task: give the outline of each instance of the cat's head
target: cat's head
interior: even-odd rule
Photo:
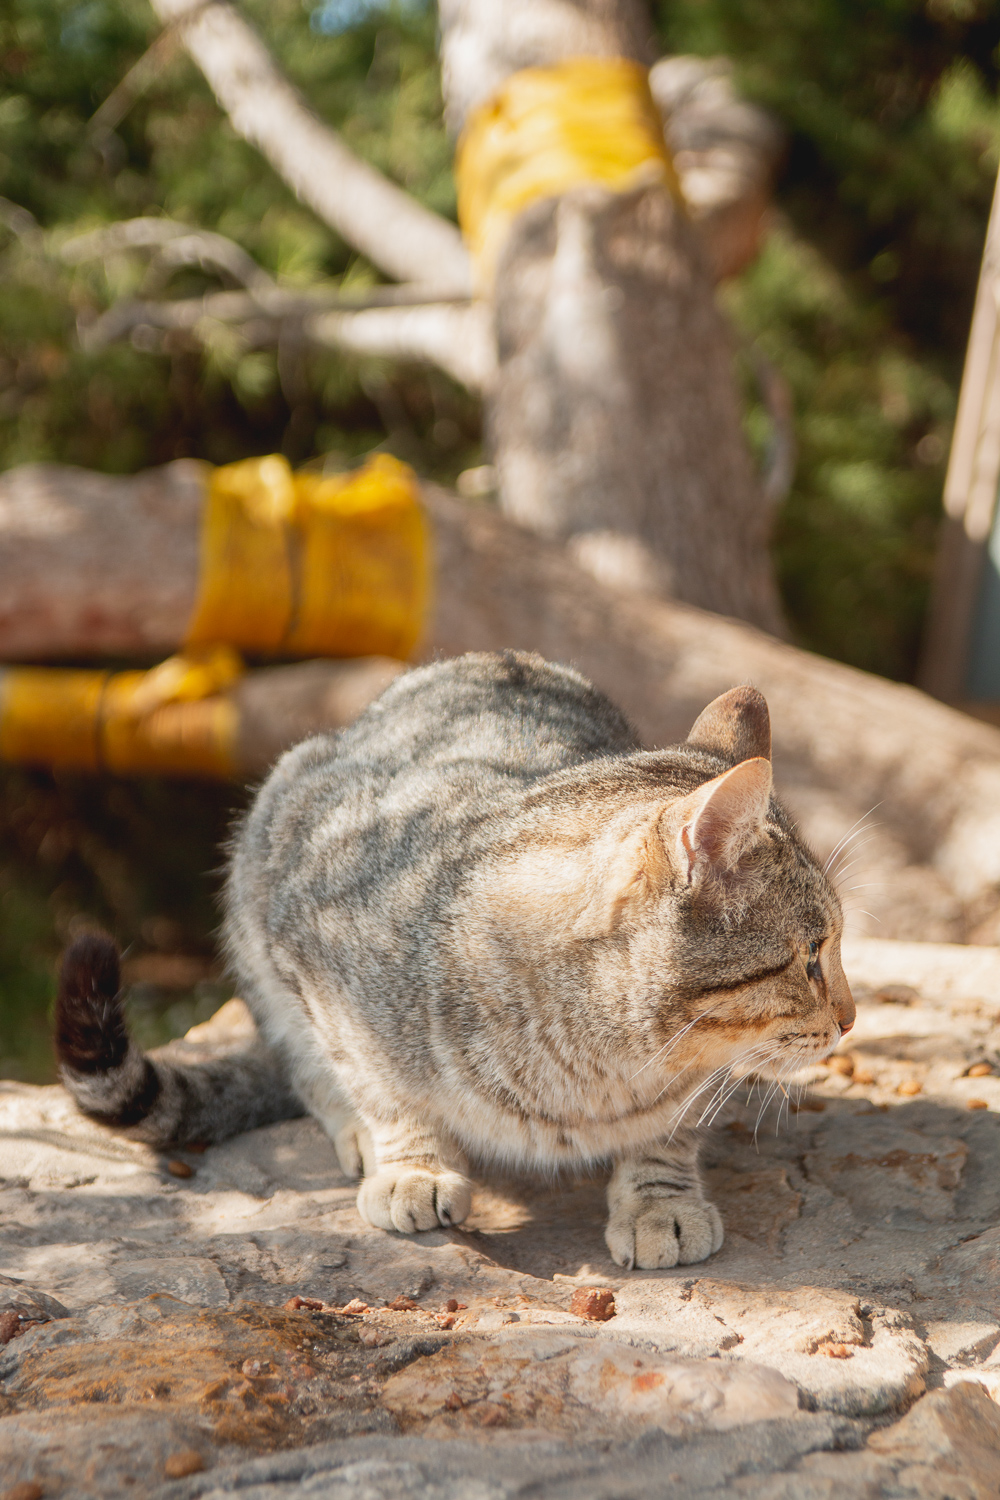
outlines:
[[[651,808],[647,802],[630,837],[621,842],[612,881],[617,885],[615,931],[627,950],[633,1006],[652,1057],[650,1087],[666,1071],[736,1066],[780,1078],[828,1054],[854,1023],[854,1004],[841,962],[842,911],[836,892],[772,795],[769,714],[761,693],[746,685],[724,694],[704,710],[679,750],[639,758],[646,788],[661,773],[672,794]]]
[[[672,774],[697,782],[689,790],[668,800],[646,824],[622,910],[623,930],[631,928],[630,949],[641,970],[655,974],[658,959],[669,953],[670,1004],[662,1012],[673,1062],[714,1068],[738,1052],[747,1068],[779,1078],[827,1055],[854,1024],[855,1007],[841,961],[842,910],[836,891],[772,794],[770,721],[764,698],[746,685],[720,696],[698,717]],[[677,1038],[678,1008],[690,1030]]]
[[[769,711],[761,693],[745,685],[720,696],[699,716],[685,744],[663,752],[641,752],[565,773],[565,794],[556,803],[546,791],[545,837],[521,843],[508,870],[506,916],[521,933],[509,932],[525,956],[535,935],[543,935],[556,983],[564,972],[586,972],[595,1030],[610,1044],[650,1059],[643,1082],[655,1092],[667,1074],[736,1065],[779,1078],[827,1055],[854,1023],[855,1008],[839,955],[843,920],[838,894],[772,794]]]

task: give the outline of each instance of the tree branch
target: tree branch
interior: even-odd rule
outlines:
[[[490,311],[484,303],[476,302],[463,305],[454,303],[392,308],[375,308],[354,312],[326,312],[304,321],[305,334],[317,342],[359,353],[436,365],[472,391],[481,393],[490,387],[496,368],[495,344]]]
[[[154,250],[161,265],[171,270],[180,265],[198,265],[211,271],[222,271],[247,289],[262,294],[277,287],[270,275],[237,243],[225,236],[160,217],[142,217],[122,221],[71,239],[62,246],[60,256],[71,266],[131,250]]]
[[[386,274],[398,280],[418,280],[467,294],[471,284],[468,256],[457,228],[419,203],[350,151],[337,133],[319,120],[281,73],[258,35],[226,0],[152,0],[153,9],[165,24],[175,24],[188,51],[197,63],[236,130],[259,150],[303,202]]]
[[[496,367],[495,345],[487,309],[462,298],[446,302],[434,288],[421,284],[376,287],[353,293],[330,287],[290,291],[279,286],[239,245],[223,236],[155,217],[122,222],[71,240],[62,247],[61,257],[72,265],[124,251],[153,250],[152,269],[168,274],[179,265],[197,265],[211,272],[221,272],[240,284],[241,290],[222,290],[187,299],[143,298],[120,301],[79,331],[81,346],[92,353],[142,329],[180,330],[206,343],[211,324],[238,325],[247,343],[256,347],[279,342],[283,328],[292,322],[310,342],[355,353],[434,364],[474,391],[486,390]]]
[[[174,300],[129,300],[114,305],[95,322],[80,329],[81,346],[91,353],[142,329],[179,330],[205,342],[209,324],[238,324],[248,344],[258,347],[279,342],[283,325],[295,321],[305,338],[318,345],[364,354],[436,365],[473,391],[481,392],[489,385],[495,366],[494,344],[487,310],[479,303],[431,303],[397,306],[332,308],[323,297],[284,293],[279,288],[264,299],[240,291],[218,292],[203,297]]]

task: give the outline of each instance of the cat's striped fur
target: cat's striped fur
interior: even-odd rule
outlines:
[[[247,1066],[195,1093],[190,1121],[175,1106],[183,1091],[160,1064],[156,1098],[139,1054],[110,1053],[104,1102],[99,1073],[63,1048],[64,1076],[86,1109],[127,1115],[136,1134],[211,1139],[290,1110],[289,1088],[331,1134],[345,1170],[365,1172],[358,1207],[373,1225],[407,1232],[460,1221],[470,1209],[469,1160],[498,1160],[530,1170],[605,1161],[612,1165],[607,1241],[619,1264],[658,1266],[703,1259],[723,1241],[719,1214],[703,1195],[697,1167],[696,1121],[722,1099],[731,1079],[748,1069],[778,1078],[828,1053],[853,1022],[853,1005],[838,957],[842,915],[835,892],[771,795],[767,706],[754,688],[737,688],[704,710],[685,745],[648,753],[614,707],[576,673],[522,653],[470,656],[422,668],[397,679],[347,732],[307,740],[280,760],[235,839],[226,897],[225,943],[235,976],[274,1060],[270,1081],[253,1072],[257,1114],[247,1108]],[[139,1096],[150,1104],[144,1121],[134,1121]]]

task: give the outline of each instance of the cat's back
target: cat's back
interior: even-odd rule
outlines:
[[[236,842],[236,855],[251,853],[256,866],[297,860],[318,837],[325,844],[363,833],[372,854],[376,845],[395,841],[419,822],[426,834],[481,819],[534,780],[585,760],[629,752],[639,747],[635,732],[615,706],[579,674],[531,653],[474,653],[423,667],[398,677],[347,731],[311,738],[283,756],[262,788]]]
[[[411,774],[449,777],[475,766],[480,782],[490,778],[534,779],[595,756],[628,752],[639,747],[635,733],[618,709],[578,673],[532,654],[510,651],[501,653],[474,653],[423,667],[398,677],[350,728],[335,736],[320,736],[291,752],[278,766],[291,777],[322,767],[321,774],[358,786],[388,783]]]
[[[474,653],[423,667],[399,677],[336,743],[335,752],[338,761],[360,765],[368,759],[381,774],[392,776],[405,769],[456,766],[477,761],[483,769],[518,778],[542,776],[593,756],[627,752],[639,748],[635,733],[617,708],[578,673],[533,654],[511,651],[500,653]]]

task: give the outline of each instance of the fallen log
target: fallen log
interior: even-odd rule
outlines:
[[[739,681],[754,681],[772,706],[776,778],[806,837],[825,857],[857,823],[861,834],[847,896],[880,919],[877,935],[945,941],[989,941],[1000,934],[1000,733],[914,690],[808,654],[743,624],[688,607],[600,585],[559,547],[519,528],[490,508],[470,506],[431,484],[423,487],[436,552],[437,600],[418,655],[423,659],[470,650],[523,648],[574,664],[620,702],[650,746],[677,741],[707,701]],[[204,489],[199,465],[181,462],[125,480],[56,466],[27,466],[0,477],[0,661],[83,659],[98,655],[154,658],[178,649],[196,593],[199,515]],[[392,666],[370,662],[345,676],[345,663],[323,662],[251,672],[238,687],[258,727],[245,741],[245,771],[260,772],[282,746],[325,724],[338,727],[387,681]],[[868,923],[855,913],[854,931],[865,931]]]

